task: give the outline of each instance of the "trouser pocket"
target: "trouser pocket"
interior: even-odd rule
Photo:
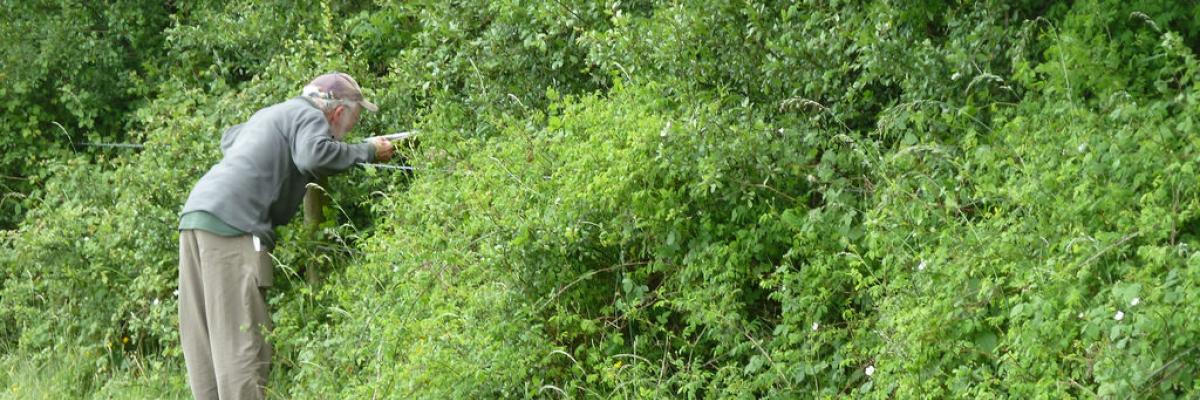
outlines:
[[[254,236],[250,235],[253,245],[251,248],[251,256],[249,262],[254,269],[259,287],[267,288],[273,286],[273,265],[272,258],[269,251],[265,249],[259,244]]]

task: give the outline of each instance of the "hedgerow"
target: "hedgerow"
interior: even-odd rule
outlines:
[[[1200,7],[1168,1],[1087,0],[1075,2],[655,2],[421,2],[398,4],[195,3],[164,11],[141,41],[147,62],[104,67],[147,76],[122,94],[95,88],[97,95],[121,99],[120,124],[98,138],[142,142],[142,151],[61,149],[48,153],[18,194],[27,213],[6,215],[17,227],[0,233],[0,366],[5,396],[136,397],[131,393],[184,394],[175,309],[177,212],[192,183],[218,158],[217,135],[257,109],[292,96],[302,82],[330,69],[351,72],[385,110],[365,116],[356,137],[407,129],[419,132],[401,151],[411,173],[362,167],[330,180],[327,220],[314,242],[297,223],[283,228],[272,292],[275,358],[268,394],[281,398],[644,398],[1065,398],[1190,398],[1197,392],[1200,282],[1196,119]],[[9,128],[43,131],[52,116],[17,125],[4,113]],[[10,109],[66,101],[17,96]],[[61,22],[33,15],[5,28]],[[79,361],[73,369],[43,368],[57,357]],[[40,381],[63,385],[57,392],[29,386]],[[314,269],[326,279],[307,283],[303,271]]]

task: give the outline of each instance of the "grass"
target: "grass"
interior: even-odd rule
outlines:
[[[29,400],[50,399],[190,399],[190,394],[186,382],[186,375],[181,360],[163,361],[153,361],[138,369],[128,368],[108,372],[97,357],[77,348],[58,348],[35,353],[24,351],[0,353],[0,390],[0,400],[15,399]]]

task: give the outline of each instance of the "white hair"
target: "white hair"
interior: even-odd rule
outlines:
[[[354,101],[334,99],[330,93],[322,91],[318,87],[311,85],[303,87],[302,96],[306,97],[316,105],[318,109],[325,113],[332,113],[338,105],[347,106],[358,107],[358,103]]]

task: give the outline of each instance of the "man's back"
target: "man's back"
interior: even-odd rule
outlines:
[[[344,170],[358,163],[373,161],[375,149],[370,143],[346,144],[336,142],[330,134],[330,126],[322,112],[307,100],[299,97],[259,110],[245,123],[231,128],[225,132],[220,145],[225,156],[196,184],[183,208],[183,212],[206,211],[231,226],[260,238],[268,249],[274,246],[273,227],[287,223],[294,216],[303,198],[306,184],[317,178]]]

